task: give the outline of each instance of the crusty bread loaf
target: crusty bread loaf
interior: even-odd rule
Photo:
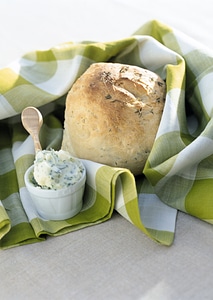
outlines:
[[[66,101],[64,132],[62,145],[62,149],[68,151],[74,156],[90,160],[117,167],[122,167],[130,169],[134,175],[141,174],[144,166],[153,144],[161,118],[164,106],[165,90],[165,83],[157,74],[139,67],[115,63],[93,63],[86,71],[75,83],[68,94]]]

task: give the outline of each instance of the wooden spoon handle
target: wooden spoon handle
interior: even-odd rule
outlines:
[[[26,108],[22,111],[21,120],[22,118],[22,123],[24,127],[32,137],[33,138],[35,150],[36,152],[42,150],[41,145],[39,139],[39,135],[40,129],[43,123],[43,119],[41,114],[39,110],[34,107],[30,107],[32,106]]]

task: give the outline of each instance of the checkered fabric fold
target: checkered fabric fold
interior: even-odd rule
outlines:
[[[42,241],[49,235],[56,236],[99,223],[110,219],[114,209],[156,242],[166,245],[171,245],[174,239],[176,220],[178,209],[210,223],[213,223],[213,168],[213,131],[212,124],[213,90],[212,86],[213,72],[213,52],[182,33],[157,21],[150,21],[141,27],[134,35],[120,40],[102,43],[98,42],[65,43],[44,51],[35,51],[27,54],[0,71],[0,229],[0,248],[5,249],[20,245]],[[165,107],[154,145],[141,176],[135,178],[129,170],[109,167],[90,161],[83,161],[87,169],[87,179],[82,211],[71,219],[60,221],[43,220],[35,210],[24,183],[24,173],[33,162],[35,156],[32,139],[24,129],[20,121],[20,113],[27,106],[38,106],[45,118],[40,137],[43,149],[60,149],[62,140],[65,103],[66,95],[77,78],[94,62],[106,62],[108,61],[135,65],[152,70],[166,80],[167,90]]]

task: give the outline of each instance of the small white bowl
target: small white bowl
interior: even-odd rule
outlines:
[[[44,189],[36,186],[32,183],[34,166],[30,166],[26,172],[24,178],[26,187],[28,190],[35,207],[40,216],[46,219],[51,220],[64,220],[72,217],[79,213],[82,207],[83,201],[83,197],[86,179],[86,170],[84,166],[84,168],[81,179],[73,185],[66,188],[56,190]]]

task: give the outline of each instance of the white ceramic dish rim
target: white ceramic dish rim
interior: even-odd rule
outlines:
[[[42,189],[41,187],[37,186],[36,186],[30,181],[29,176],[33,171],[34,167],[34,165],[31,165],[27,170],[25,173],[24,178],[25,183],[26,187],[30,189],[35,191],[36,189],[36,193],[40,194],[41,192],[44,197],[45,194],[49,196],[53,195],[57,193],[64,194],[68,194],[73,193],[79,189],[85,182],[86,178],[86,169],[84,165],[82,163],[83,169],[82,175],[81,179],[74,184],[64,188],[55,190],[49,189]]]

